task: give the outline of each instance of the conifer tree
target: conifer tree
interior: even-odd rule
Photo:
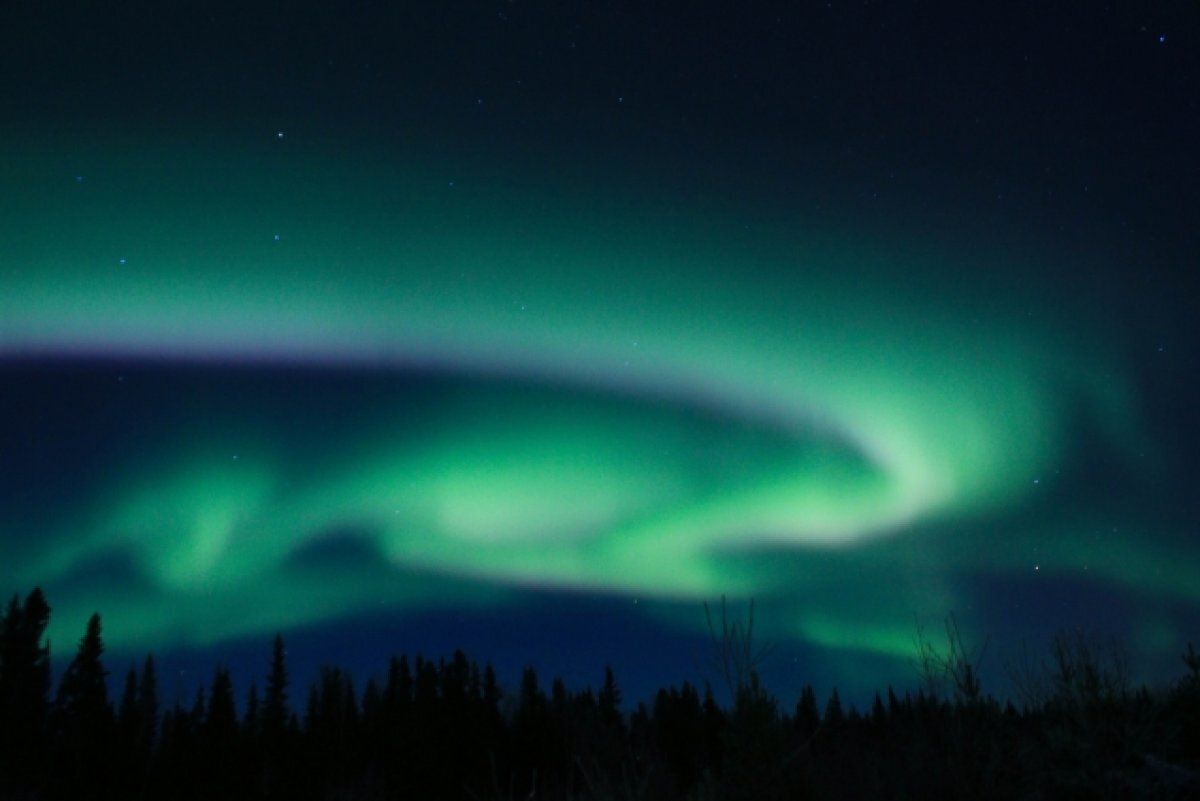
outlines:
[[[238,728],[235,707],[233,685],[228,671],[223,665],[216,669],[208,700],[207,713],[204,723],[205,739],[214,746],[228,746],[236,741]]]
[[[140,733],[140,748],[147,753],[152,750],[157,738],[159,719],[157,679],[154,660],[152,655],[147,655],[144,661],[139,683],[138,692],[139,722],[141,726]]]
[[[413,695],[413,679],[407,656],[402,654],[398,659],[394,656],[390,661],[387,682],[385,686],[384,701],[390,717],[394,718],[403,714],[411,704]]]
[[[243,730],[247,741],[252,744],[257,743],[261,728],[261,714],[257,686],[257,682],[252,682],[248,694],[245,714],[243,720]]]
[[[148,656],[140,678],[136,668],[131,666],[127,672],[116,718],[116,768],[118,785],[124,795],[144,792],[154,754],[155,737],[157,725],[157,702],[153,661]]]
[[[444,701],[453,707],[458,708],[464,701],[468,695],[470,680],[470,665],[465,655],[460,649],[456,649],[450,661],[439,668],[439,694]]]
[[[887,712],[880,695],[877,691],[872,705],[871,717],[872,723],[880,727],[886,724],[887,720]]]
[[[57,753],[55,757],[57,794],[75,799],[100,798],[111,790],[109,786],[113,746],[112,740],[113,716],[107,693],[107,673],[101,660],[104,650],[100,615],[94,613],[89,620],[86,632],[79,644],[76,655],[66,669],[58,690],[53,716]]]
[[[39,727],[45,722],[50,684],[49,645],[41,642],[50,618],[50,609],[40,588],[34,588],[21,605],[17,595],[13,597],[4,618],[0,622],[0,715],[4,720],[22,725]]]
[[[384,731],[383,724],[383,693],[376,679],[372,678],[367,681],[361,697],[361,706],[362,736],[369,748],[378,748]]]
[[[841,724],[845,719],[845,717],[838,690],[834,687],[827,702],[824,715],[824,721],[831,726],[836,726]]]
[[[200,686],[197,690],[190,712],[187,716],[188,727],[193,735],[198,734],[204,725],[206,714],[207,704],[205,687]]]
[[[91,615],[84,637],[80,641],[76,655],[67,668],[61,681],[55,705],[61,728],[68,734],[91,739],[105,737],[111,724],[112,712],[108,702],[107,685],[107,674],[102,661],[104,649],[100,614]]]
[[[535,668],[527,665],[522,674],[519,697],[518,715],[539,716],[545,712],[546,700],[545,696],[539,687],[538,677]]]
[[[439,681],[437,665],[430,660],[426,660],[418,655],[416,662],[416,670],[413,693],[414,705],[420,714],[429,715],[438,701],[438,689]]]
[[[484,703],[490,710],[494,710],[498,712],[502,693],[500,689],[494,668],[489,662],[485,666],[482,690]]]
[[[19,785],[28,785],[38,773],[40,758],[44,753],[50,684],[49,643],[43,644],[43,636],[50,617],[50,609],[40,588],[35,588],[26,598],[23,605],[14,595],[0,624],[0,794],[7,788],[15,794]]]
[[[282,636],[278,634],[274,637],[271,667],[268,675],[262,711],[263,737],[267,750],[273,750],[279,747],[286,730],[290,716],[288,705],[288,673],[286,663],[286,650]]]
[[[132,748],[139,727],[138,716],[139,712],[138,695],[138,677],[136,668],[131,667],[127,671],[122,693],[118,706],[117,719],[117,726],[123,745]]]
[[[621,701],[621,693],[616,681],[611,666],[606,666],[604,683],[598,697],[598,703],[602,721],[607,727],[619,730],[623,725],[619,708]]]
[[[820,717],[814,691],[810,684],[803,687],[795,709],[794,725],[800,738],[805,741],[814,734],[820,721]]]

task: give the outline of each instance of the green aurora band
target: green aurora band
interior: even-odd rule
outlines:
[[[1047,519],[1046,530],[955,539],[981,520],[1035,504],[1066,459],[1072,419],[1084,408],[1120,449],[1139,435],[1121,369],[1086,319],[1033,290],[1015,289],[1004,255],[964,258],[951,249],[782,220],[747,230],[742,217],[716,203],[680,202],[641,187],[578,191],[470,166],[326,157],[281,139],[278,152],[159,138],[153,144],[111,138],[84,150],[9,142],[32,157],[8,170],[0,211],[0,358],[85,357],[406,370],[431,367],[465,377],[472,390],[448,394],[437,410],[380,402],[323,430],[289,431],[261,407],[158,436],[131,459],[115,459],[72,508],[45,515],[46,531],[23,533],[13,510],[0,510],[0,583],[7,587],[60,583],[53,636],[67,643],[91,609],[100,608],[120,645],[201,644],[385,608],[501,603],[522,586],[581,588],[661,601],[658,612],[678,624],[694,618],[694,603],[723,594],[758,597],[766,632],[842,651],[901,656],[911,650],[913,617],[963,608],[964,588],[941,567],[949,559],[968,573],[1026,573],[1037,543],[1047,572],[1088,570],[1089,579],[1196,603],[1200,594],[1178,567],[1196,554],[1115,538],[1099,547],[1090,533],[1106,526]],[[379,570],[368,575],[296,562],[292,556],[335,532],[349,533],[379,555]],[[105,559],[125,560],[135,580],[77,579]]]

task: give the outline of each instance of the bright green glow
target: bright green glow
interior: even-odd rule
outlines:
[[[914,649],[914,623],[908,620],[903,627],[889,627],[871,623],[849,626],[845,620],[814,613],[804,616],[800,623],[798,634],[804,639],[828,648],[873,651],[903,659],[912,656]]]
[[[458,596],[461,582],[305,574],[288,559],[333,531],[352,531],[395,568],[477,581],[483,601],[514,583],[580,587],[685,600],[731,593],[796,599],[774,625],[778,632],[830,647],[899,654],[911,648],[911,609],[941,612],[956,596],[935,577],[940,551],[900,563],[925,574],[919,587],[892,586],[888,613],[804,607],[804,593],[830,584],[819,575],[836,553],[843,579],[868,569],[887,587],[890,561],[926,525],[963,525],[995,511],[1018,508],[1061,461],[1070,402],[1084,404],[1121,440],[1136,435],[1114,368],[1053,302],[987,285],[995,265],[957,262],[931,244],[920,255],[888,253],[845,235],[774,230],[751,238],[733,223],[712,225],[699,207],[645,216],[663,198],[632,197],[628,212],[592,212],[586,198],[495,189],[385,162],[355,166],[292,155],[290,172],[260,166],[231,147],[224,158],[143,149],[137,142],[111,145],[84,183],[49,183],[57,154],[33,158],[18,177],[24,204],[0,209],[0,240],[13,243],[0,269],[0,357],[32,351],[373,365],[431,364],[488,378],[477,393],[413,420],[405,408],[376,410],[348,440],[307,431],[260,437],[252,424],[209,426],[99,480],[94,500],[3,575],[5,585],[62,580],[108,554],[129,554],[144,587],[66,599],[62,625],[73,630],[92,605],[106,609],[115,631],[136,641],[216,639],[349,613],[379,602],[402,606]],[[1109,581],[1198,597],[1186,582],[1168,581],[1137,551],[1094,558],[1089,570]],[[771,557],[755,560],[752,550],[798,554],[806,569],[782,575]],[[1023,572],[1031,560],[1005,552],[992,566]],[[282,451],[290,438],[321,443],[303,458]],[[981,272],[969,293],[944,278],[963,271]],[[1069,531],[1055,548],[1074,549]]]

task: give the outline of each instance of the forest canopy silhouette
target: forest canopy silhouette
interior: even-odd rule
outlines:
[[[600,688],[570,689],[558,678],[546,686],[533,667],[526,667],[516,688],[502,688],[491,665],[477,663],[459,650],[448,657],[393,656],[382,675],[359,685],[343,667],[327,665],[307,689],[293,686],[281,635],[264,654],[262,684],[252,683],[240,702],[228,669],[219,665],[190,702],[162,703],[153,655],[126,672],[118,697],[110,697],[101,614],[94,614],[55,687],[46,632],[52,609],[41,590],[13,597],[0,621],[0,798],[7,799],[491,799],[664,799],[874,799],[1195,798],[1200,791],[1200,655],[1190,643],[1182,657],[1185,673],[1167,688],[1134,687],[1117,649],[1098,644],[1076,631],[1056,637],[1045,660],[1014,673],[1020,705],[999,702],[980,687],[975,654],[965,649],[953,619],[948,619],[944,647],[920,636],[915,660],[925,684],[914,694],[882,687],[867,710],[843,704],[836,689],[821,703],[808,685],[794,703],[785,703],[762,685],[756,667],[764,652],[753,642],[753,617],[731,620],[723,600],[718,618],[706,605],[715,665],[730,690],[728,703],[719,703],[710,684],[661,688],[651,700],[625,709],[618,679],[605,667]]]

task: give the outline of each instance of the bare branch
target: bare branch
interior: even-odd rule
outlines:
[[[750,686],[757,681],[758,668],[772,650],[772,645],[768,643],[755,647],[754,638],[755,601],[750,599],[746,620],[736,619],[731,621],[726,597],[722,594],[720,610],[720,628],[719,635],[713,619],[713,612],[706,600],[703,604],[706,620],[713,648],[713,665],[721,675],[729,690],[731,699],[736,699],[741,690]]]
[[[936,697],[941,697],[947,684],[953,686],[956,697],[962,702],[973,703],[982,699],[982,690],[978,670],[988,644],[987,640],[973,652],[968,649],[963,640],[953,613],[949,613],[945,620],[946,649],[944,654],[927,638],[922,623],[917,622],[915,640],[916,652],[915,665],[928,692]]]

